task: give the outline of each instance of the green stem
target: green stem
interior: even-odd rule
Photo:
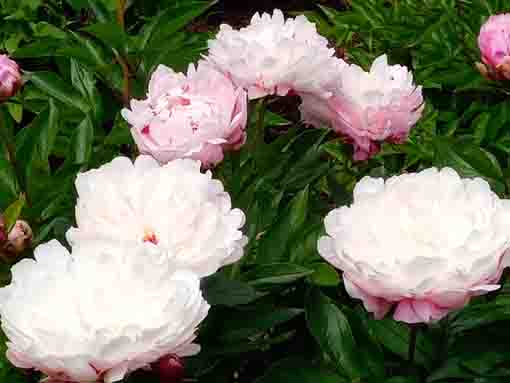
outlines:
[[[262,98],[257,104],[256,111],[257,109],[257,122],[256,120],[254,139],[251,146],[252,153],[257,154],[257,147],[264,144],[264,140],[265,130],[264,132],[265,124],[266,102],[266,98]]]
[[[408,361],[411,366],[414,362],[414,359],[416,347],[416,342],[418,330],[418,326],[416,325],[410,325],[410,335],[408,351]]]

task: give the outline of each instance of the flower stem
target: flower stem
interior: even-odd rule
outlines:
[[[414,363],[414,359],[416,346],[416,342],[418,330],[418,326],[416,325],[411,325],[413,324],[409,325],[410,330],[410,334],[408,352],[408,361],[411,365]]]
[[[256,157],[257,151],[257,147],[264,144],[264,139],[265,116],[266,110],[266,98],[262,98],[257,104],[256,111],[257,109],[257,120],[255,126],[255,130],[254,139],[251,146],[251,151]]]
[[[119,24],[122,28],[123,30],[125,27],[124,17],[125,7],[125,0],[117,0],[117,20]]]

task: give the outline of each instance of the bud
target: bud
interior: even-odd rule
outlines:
[[[163,357],[153,364],[153,369],[158,372],[160,379],[160,383],[177,383],[181,382],[184,376],[184,366],[182,361],[176,354],[172,354]]]
[[[31,229],[27,222],[22,220],[18,220],[12,228],[7,237],[7,241],[3,244],[2,253],[4,256],[11,257],[20,254],[27,248],[31,245],[32,236],[33,234]]]
[[[510,13],[491,16],[488,19],[482,26],[478,38],[478,43],[482,60],[486,67],[484,68],[477,64],[477,66],[483,76],[490,79],[499,80],[510,79],[510,46],[508,42],[510,38]]]
[[[8,238],[4,219],[2,215],[0,215],[0,248],[6,242],[7,238]]]
[[[22,84],[22,80],[21,76],[20,69],[16,62],[12,60],[6,55],[0,55],[0,102],[4,101],[10,97],[14,96]]]

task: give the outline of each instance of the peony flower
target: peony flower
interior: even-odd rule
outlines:
[[[388,64],[386,55],[382,55],[374,61],[369,72],[365,72],[362,68],[353,64],[345,66],[339,73],[339,80],[332,91],[332,97],[321,97],[316,94],[302,94],[301,114],[304,121],[317,127],[327,124],[331,126],[333,130],[343,136],[354,145],[354,160],[365,160],[376,154],[380,149],[380,142],[387,141],[398,143],[405,141],[410,130],[420,118],[424,107],[421,88],[414,85],[412,73],[404,66]]]
[[[25,258],[12,268],[12,283],[0,291],[0,311],[3,329],[8,339],[7,357],[16,367],[37,370],[47,375],[52,382],[119,382],[128,372],[147,366],[168,354],[183,356],[195,355],[200,347],[193,343],[197,326],[206,317],[209,307],[201,295],[199,278],[192,272],[181,270],[176,271],[173,264],[151,244],[133,245],[113,242],[90,242],[74,248],[71,256],[60,243],[54,240],[35,248],[35,260]]]
[[[220,30],[215,39],[209,41],[209,53],[208,60],[213,63],[231,78],[235,84],[247,89],[249,98],[254,99],[274,94],[285,96],[289,91],[298,92],[317,92],[322,94],[324,85],[329,82],[344,62],[333,57],[335,50],[328,48],[328,40],[318,34],[315,25],[302,16],[285,20],[281,10],[275,9],[272,16],[266,13],[261,16],[257,13],[252,17],[250,25],[239,30],[234,30],[231,26],[224,24],[220,25]]]
[[[8,256],[15,256],[20,254],[31,245],[33,234],[32,230],[29,224],[25,221],[21,220],[17,220],[14,225],[11,229],[9,233],[7,238],[7,242],[4,244],[4,248],[0,251],[3,255]]]
[[[510,13],[496,15],[490,16],[486,22],[482,26],[478,38],[478,43],[481,54],[482,60],[484,64],[478,63],[477,66],[484,76],[489,78],[502,80],[503,79],[510,79]]]
[[[502,200],[490,190],[488,183],[481,178],[461,179],[453,169],[447,168],[440,170],[431,168],[423,171],[393,177],[385,181],[380,178],[364,177],[354,188],[354,203],[349,207],[341,207],[330,212],[325,220],[327,236],[321,238],[318,243],[319,254],[342,271],[346,290],[353,297],[362,300],[366,309],[380,319],[395,306],[394,319],[409,323],[437,321],[445,316],[449,311],[463,307],[474,296],[498,289],[498,282],[505,267],[510,265],[510,257],[507,250],[510,246],[510,200]]]
[[[192,270],[201,276],[210,275],[225,265],[239,260],[243,254],[243,248],[247,240],[240,230],[244,223],[245,216],[241,210],[232,209],[230,197],[224,190],[221,182],[213,179],[209,171],[204,174],[200,172],[200,163],[189,159],[175,160],[161,167],[151,156],[139,156],[133,164],[128,158],[119,157],[98,169],[79,174],[76,181],[78,196],[76,211],[77,228],[68,230],[67,239],[73,245],[97,238],[127,241],[136,243],[151,242],[156,245],[181,267]]]
[[[0,103],[13,96],[14,96],[22,84],[22,80],[21,76],[20,69],[16,62],[12,60],[6,55],[0,55]]]
[[[222,161],[224,150],[238,150],[246,141],[247,105],[246,92],[240,88],[236,88],[229,79],[206,62],[200,62],[197,67],[190,65],[186,76],[160,64],[150,79],[147,100],[131,100],[131,109],[122,109],[122,115],[132,127],[131,132],[141,153],[151,155],[163,164],[177,158],[192,158],[201,161],[204,167],[211,167]]]

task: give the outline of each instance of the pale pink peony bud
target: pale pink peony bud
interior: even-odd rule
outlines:
[[[191,63],[186,76],[160,64],[153,74],[150,81],[147,100],[131,100],[131,110],[123,108],[122,115],[132,126],[131,132],[141,153],[151,155],[162,164],[178,158],[190,158],[201,161],[203,167],[208,168],[218,164],[223,158],[225,150],[238,150],[246,141],[247,105],[246,92],[241,88],[236,88],[227,76],[214,69],[210,64],[202,61],[196,67]]]
[[[15,95],[15,94],[22,84],[22,80],[21,76],[20,69],[16,62],[12,60],[6,55],[0,55],[0,103],[11,97]]]
[[[478,43],[482,60],[485,65],[484,70],[480,66],[484,64],[477,65],[482,74],[489,78],[499,80],[506,79],[510,79],[510,13],[501,14],[490,16],[486,22],[482,26],[478,38]]]
[[[401,144],[407,137],[410,130],[421,116],[424,107],[421,87],[414,85],[412,73],[405,67],[398,65],[388,65],[387,58],[384,54],[374,61],[369,72],[365,71],[357,65],[344,65],[337,75],[339,81],[332,81],[331,96],[327,97],[322,97],[317,94],[309,93],[300,94],[302,98],[301,113],[304,121],[317,127],[328,125],[354,146],[354,160],[365,160],[376,154],[380,149],[380,142],[387,141]]]

